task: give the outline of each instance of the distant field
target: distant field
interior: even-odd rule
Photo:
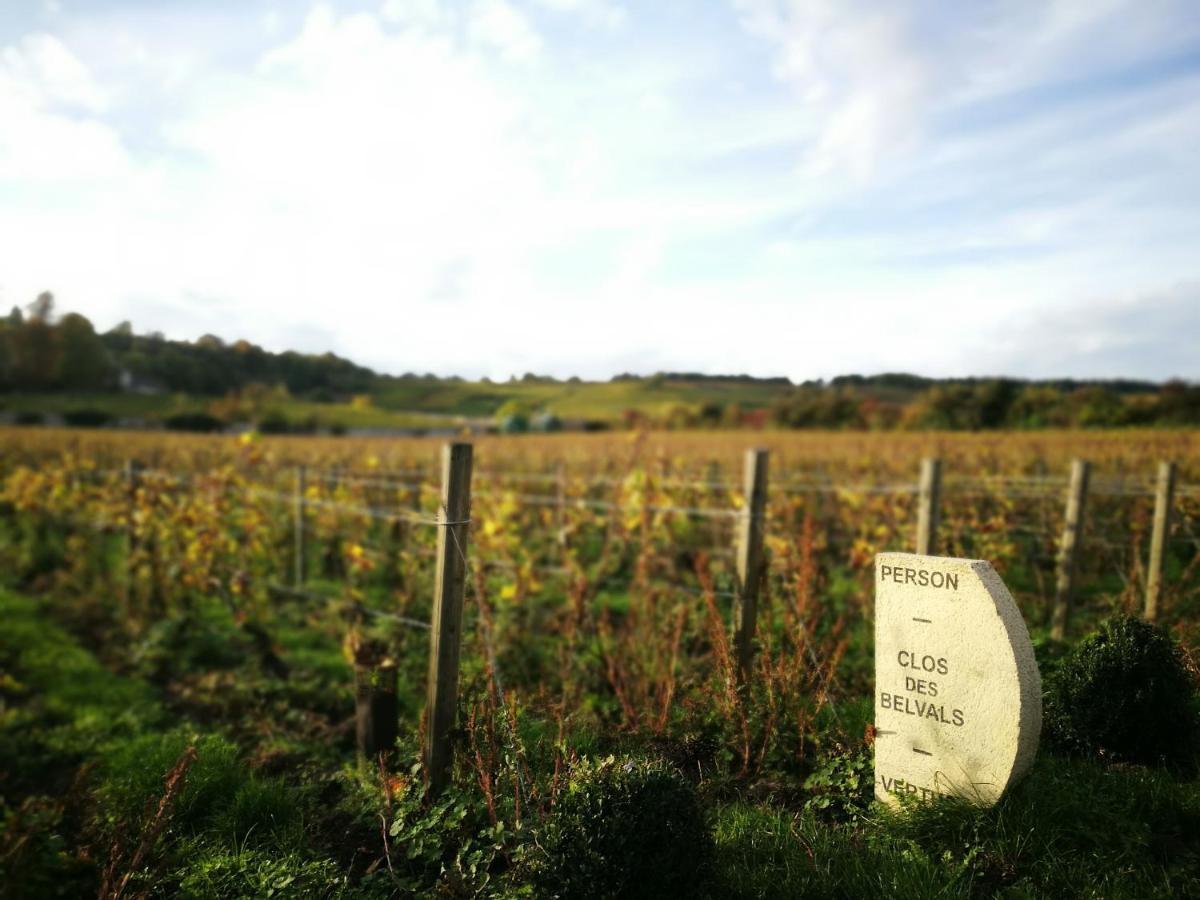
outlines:
[[[294,398],[272,403],[264,409],[295,422],[313,419],[322,427],[419,429],[442,428],[456,420],[491,419],[507,403],[518,403],[528,414],[551,413],[563,419],[617,423],[628,410],[661,420],[680,406],[694,415],[705,403],[738,404],[745,410],[768,406],[790,388],[751,382],[625,381],[571,384],[567,383],[510,382],[504,383],[433,381],[416,380],[392,382],[367,403],[317,403]],[[0,395],[0,411],[60,414],[80,410],[100,410],[115,418],[137,418],[157,422],[174,415],[207,412],[215,399],[181,394],[171,395],[54,393]]]
[[[772,385],[759,382],[652,380],[564,383],[513,382],[495,383],[471,382],[403,382],[377,395],[376,402],[385,408],[432,411],[478,416],[491,415],[506,402],[515,401],[566,418],[615,420],[626,410],[637,410],[655,417],[664,417],[674,406],[684,406],[694,411],[705,402],[737,403],[746,408],[765,407],[792,389],[787,385]]]

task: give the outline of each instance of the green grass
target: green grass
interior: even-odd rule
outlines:
[[[312,786],[261,775],[248,766],[240,749],[227,737],[173,717],[148,685],[108,671],[67,632],[52,622],[37,601],[0,590],[0,773],[0,879],[6,897],[95,896],[107,854],[115,848],[125,867],[148,830],[164,788],[164,776],[190,747],[196,754],[174,803],[168,829],[153,843],[141,869],[132,869],[131,889],[156,885],[159,892],[199,897],[279,896],[283,897],[344,896],[348,883],[345,870],[321,849],[309,825],[321,803]]]
[[[673,407],[682,406],[694,411],[706,402],[737,403],[748,409],[767,406],[788,391],[789,387],[751,382],[682,381],[653,379],[612,382],[453,382],[414,379],[392,381],[375,395],[375,403],[384,408],[458,414],[468,416],[492,416],[505,402],[518,401],[532,411],[546,411],[564,418],[614,421],[631,408],[655,417],[664,417]]]
[[[112,740],[158,726],[164,718],[151,690],[144,684],[122,678],[104,668],[65,631],[44,619],[35,600],[0,591],[0,673],[0,693],[5,703],[0,709],[0,758],[4,758],[9,784],[24,778],[44,779],[58,767],[73,765]]]
[[[1139,898],[1193,896],[1200,890],[1200,787],[1159,770],[1140,768],[1121,769],[1043,755],[1028,777],[991,810],[946,800],[896,814],[876,808],[865,824],[855,827],[822,824],[813,815],[738,803],[719,806],[713,817],[721,882],[713,895],[744,897],[1072,897]]]
[[[167,829],[130,885],[136,889],[154,883],[168,897],[382,897],[396,889],[387,872],[364,873],[352,860],[379,854],[381,797],[369,774],[352,774],[350,737],[335,738],[326,724],[349,714],[349,672],[335,631],[317,626],[300,603],[274,616],[272,637],[293,670],[287,682],[263,676],[228,610],[216,601],[193,608],[189,629],[163,627],[128,676],[106,669],[39,601],[0,590],[0,881],[14,897],[94,896],[113,841],[126,863],[153,816],[166,773],[190,746],[197,751]],[[932,898],[1183,897],[1200,895],[1200,784],[1187,772],[1059,757],[1044,749],[1030,774],[990,810],[946,800],[896,813],[871,805],[815,807],[811,791],[760,800],[737,781],[700,779],[700,789],[715,849],[707,891],[710,898]],[[488,844],[451,821],[462,800],[435,814],[413,802],[390,850],[416,891],[431,890],[462,839],[478,852]],[[583,724],[563,737],[581,755],[655,750],[632,733],[617,748]],[[553,722],[523,714],[518,727],[536,767],[552,765]],[[869,699],[842,702],[837,712],[844,733],[858,733],[872,712]],[[522,887],[520,868],[498,870],[488,884],[500,893]],[[154,673],[153,683],[187,687],[170,702],[136,672]],[[456,792],[478,818],[480,803],[468,778]],[[406,699],[420,695],[419,677],[401,685]],[[625,598],[615,593],[602,601],[617,607]],[[414,722],[419,710],[410,703],[404,720]]]

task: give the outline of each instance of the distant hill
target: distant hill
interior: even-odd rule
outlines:
[[[280,431],[419,430],[495,427],[518,431],[528,428],[694,427],[923,428],[968,429],[1200,424],[1200,388],[1180,382],[1161,384],[1130,379],[1033,381],[991,377],[936,379],[908,373],[854,374],[794,385],[788,378],[679,372],[621,373],[606,381],[563,380],[531,373],[502,382],[410,373],[383,375],[333,354],[273,353],[251,343],[206,335],[195,341],[169,340],[158,334],[136,334],[128,322],[100,335],[80,314],[55,315],[52,295],[43,294],[25,312],[15,308],[0,324],[0,410],[12,421],[147,425],[213,430],[242,425]]]

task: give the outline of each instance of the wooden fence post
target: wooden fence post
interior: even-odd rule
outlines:
[[[739,520],[737,555],[737,587],[733,615],[733,640],[738,684],[748,683],[752,669],[759,588],[762,574],[763,555],[764,517],[767,488],[767,471],[768,451],[764,449],[752,449],[747,451],[745,458],[744,481],[745,506]]]
[[[382,753],[393,751],[398,733],[399,710],[397,693],[398,673],[395,661],[386,658],[381,661],[377,659],[357,659],[354,671],[356,716],[356,740],[359,763],[372,763]]]
[[[1170,509],[1172,504],[1176,472],[1175,462],[1165,461],[1160,463],[1158,470],[1153,528],[1147,579],[1144,616],[1147,621],[1152,623],[1156,622],[1159,614],[1162,585],[1162,572],[1170,518]]]
[[[126,612],[128,616],[128,605],[132,602],[134,590],[135,562],[134,557],[139,548],[139,538],[135,519],[137,508],[137,493],[140,480],[141,464],[135,459],[129,458],[124,468],[124,474],[127,491],[126,558],[125,563],[125,597],[127,605]]]
[[[296,465],[294,476],[293,517],[294,531],[293,535],[294,541],[294,572],[293,581],[295,587],[302,587],[306,579],[306,468],[304,464]]]
[[[1066,505],[1064,525],[1059,550],[1055,600],[1052,613],[1051,638],[1060,642],[1065,636],[1070,608],[1077,553],[1084,524],[1084,510],[1090,470],[1090,465],[1086,460],[1076,459],[1072,462],[1070,481]]]
[[[556,511],[557,541],[561,552],[564,557],[567,543],[566,508],[566,471],[564,462],[560,460],[556,464],[555,472],[556,494]]]
[[[452,737],[456,716],[463,599],[466,580],[466,554],[470,513],[470,488],[472,465],[472,445],[468,443],[453,443],[443,446],[442,463],[442,490],[438,521],[435,590],[428,675],[424,758],[431,796],[437,796],[448,784],[452,771]]]
[[[940,496],[941,462],[938,458],[929,457],[922,460],[920,471],[918,520],[916,540],[916,554],[933,555],[936,551],[938,530],[940,515]]]

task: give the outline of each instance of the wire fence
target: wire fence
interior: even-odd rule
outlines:
[[[565,598],[580,590],[604,609],[641,597],[639,609],[651,609],[666,594],[703,598],[712,610],[717,599],[736,609],[746,585],[729,558],[739,556],[744,533],[764,530],[752,526],[730,536],[720,525],[745,523],[752,514],[740,486],[725,480],[656,476],[643,470],[626,477],[567,472],[477,472],[476,514],[453,520],[436,499],[443,491],[424,470],[362,473],[317,468],[300,474],[281,469],[249,473],[218,469],[183,472],[130,466],[123,469],[85,468],[68,474],[81,495],[80,509],[61,510],[64,519],[93,532],[127,535],[131,552],[156,510],[182,510],[195,499],[220,509],[207,522],[212,531],[234,520],[243,523],[235,539],[254,529],[268,529],[276,554],[253,570],[223,573],[270,595],[298,598],[326,617],[331,610],[349,620],[430,635],[430,653],[436,653],[440,605],[431,619],[400,597],[411,597],[429,560],[444,566],[446,553],[457,558],[474,612],[465,633],[475,634],[490,687],[502,703],[513,683],[498,645],[495,612],[501,583],[507,590],[545,592]],[[941,505],[951,516],[942,523],[942,539],[956,544],[1000,537],[1013,541],[1004,551],[1040,566],[1060,563],[1058,546],[1068,480],[1036,475],[951,476],[941,484]],[[854,547],[877,514],[890,514],[884,540],[894,540],[914,513],[909,501],[926,497],[921,483],[834,479],[811,475],[786,478],[768,488],[772,502],[758,522],[770,522],[777,540],[794,540],[793,530],[816,509],[852,509],[859,515],[827,518],[825,539]],[[1156,484],[1144,478],[1104,477],[1092,480],[1087,493],[1108,506],[1109,519],[1084,534],[1084,545],[1104,555],[1103,575],[1128,587],[1140,570],[1124,561],[1137,556],[1150,534],[1144,523],[1135,527],[1113,511],[1156,494]],[[815,687],[840,722],[834,694],[842,691],[835,654],[823,661],[809,633],[800,630],[794,651],[811,663]],[[1200,485],[1176,486],[1175,504],[1181,511],[1167,544],[1200,551],[1192,500],[1200,495]],[[571,553],[567,519],[605,533],[605,547],[618,535],[611,560],[606,551],[586,569]],[[792,562],[783,551],[767,555],[763,569],[769,597],[794,589]],[[338,561],[341,589],[315,589],[304,582],[316,554],[305,557],[305,547],[324,546],[321,566]],[[377,569],[405,587],[385,593],[398,608],[380,608],[378,591],[365,589],[367,573]],[[460,527],[503,537],[469,553],[459,538]],[[525,549],[519,529],[559,527],[557,541],[544,532],[534,548]],[[297,558],[291,585],[277,580],[291,542]],[[520,744],[506,717],[498,717],[500,739],[512,749]],[[1000,503],[996,521],[981,522],[973,513],[997,507],[982,500]],[[700,553],[721,563],[689,572]],[[434,548],[421,531],[426,528],[444,535]],[[628,601],[602,597],[609,591],[628,593]],[[648,529],[652,516],[670,527]],[[680,548],[671,547],[675,531],[684,536]],[[152,556],[158,549],[151,543],[138,551]],[[684,612],[688,602],[679,600],[671,606]],[[390,584],[382,577],[372,587]]]
[[[337,520],[438,528],[450,524],[421,504],[422,497],[440,490],[427,480],[428,469],[408,469],[366,472],[318,468],[306,471],[303,494],[280,486],[290,473],[286,468],[259,472],[255,483],[226,468],[183,472],[154,468],[80,468],[71,472],[72,480],[101,487],[125,489],[132,484],[181,495],[225,496],[231,503],[241,498],[306,516],[317,511]],[[484,469],[476,472],[475,498],[486,506],[494,502],[518,509],[557,509],[562,516],[580,510],[637,517],[649,515],[735,523],[747,514],[745,508],[662,501],[668,487],[680,492],[727,492],[735,504],[740,501],[740,488],[728,480],[656,476],[641,469],[636,476],[620,477],[574,473],[561,466],[550,472]],[[1033,500],[1060,503],[1069,482],[1058,475],[952,475],[942,483],[944,505],[968,499]],[[349,528],[309,522],[307,540],[340,542],[377,565],[393,558],[428,559],[435,553],[421,542],[386,540]],[[787,477],[767,490],[778,498],[807,494],[839,496],[918,496],[920,485],[905,481],[890,483],[856,481],[841,483],[823,476]],[[1048,550],[1027,552],[1028,559],[1045,562],[1056,559],[1058,509],[1035,518],[1008,516],[1003,525],[1004,535],[1044,543]],[[482,571],[519,573],[544,580],[568,577],[568,568],[530,559],[479,558]],[[1154,496],[1154,484],[1147,479],[1123,476],[1093,479],[1087,492],[1099,498],[1144,498]],[[1084,538],[1088,546],[1115,553],[1130,553],[1147,537],[1144,530],[1126,541],[1103,533],[1091,533]],[[1176,516],[1177,527],[1167,540],[1170,546],[1200,548],[1200,540],[1188,516]],[[688,549],[727,559],[735,554],[728,536],[715,535],[707,544],[693,538]],[[90,521],[93,530],[113,531],[128,526],[119,515]],[[1200,484],[1179,484],[1175,489],[1176,505],[1200,496]],[[607,576],[595,586],[601,588],[630,581],[628,576]],[[548,485],[547,493],[532,493],[510,485]],[[704,590],[680,582],[674,588],[700,596]],[[961,536],[952,521],[942,525],[950,537]],[[597,489],[609,490],[613,498],[588,496]],[[397,498],[386,504],[379,495],[395,491]],[[637,495],[632,502],[620,495],[627,487]],[[735,592],[725,591],[716,595],[732,597]]]

